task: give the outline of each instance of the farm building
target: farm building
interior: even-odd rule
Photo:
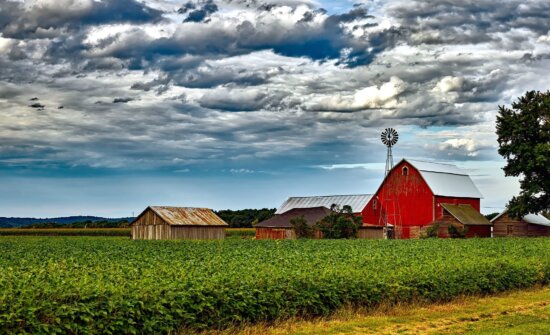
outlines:
[[[318,207],[302,208],[293,208],[281,214],[277,214],[273,217],[256,225],[256,239],[295,239],[296,237],[291,221],[293,219],[303,215],[309,225],[313,226],[319,221],[331,213],[331,210],[323,206]],[[357,237],[369,239],[383,238],[383,227],[377,226],[364,226],[359,229]],[[321,233],[317,231],[315,234],[315,238],[321,238]]]
[[[367,205],[372,196],[369,194],[362,194],[358,195],[338,195],[320,196],[298,197],[290,197],[279,207],[275,214],[282,214],[292,209],[299,208],[305,208],[322,207],[331,208],[332,205],[335,204],[341,207],[348,205],[352,208],[352,212],[357,215],[360,215]]]
[[[420,236],[420,232],[435,221],[445,216],[446,211],[443,204],[454,205],[467,205],[471,207],[467,212],[475,211],[479,213],[481,194],[467,173],[453,165],[428,162],[407,159],[403,159],[391,169],[376,192],[362,212],[364,225],[375,225],[393,227],[393,234],[395,238],[416,238]],[[475,228],[483,230],[487,228]]]
[[[150,240],[173,239],[221,239],[225,238],[225,229],[228,225],[211,210],[206,208],[177,207],[155,206],[149,206],[131,223],[132,235],[132,239],[146,239]]]
[[[512,236],[517,237],[529,237],[550,236],[550,220],[539,214],[529,214],[520,219],[514,218],[509,215],[506,210],[491,220],[493,227],[493,237],[500,237]]]
[[[471,205],[467,204],[463,205],[463,204],[456,205],[452,204],[442,203],[441,206],[443,209],[443,215],[432,223],[439,225],[438,233],[438,237],[445,238],[450,237],[448,230],[449,226],[454,226],[461,230],[465,231],[465,237],[491,237],[491,222],[484,217],[481,213],[474,209]]]
[[[293,208],[281,214],[277,214],[271,218],[255,225],[256,231],[256,239],[295,239],[296,237],[293,227],[290,221],[294,218],[299,217],[303,215],[309,225],[313,226],[320,220],[331,213],[331,210],[322,206],[317,207],[305,208]]]

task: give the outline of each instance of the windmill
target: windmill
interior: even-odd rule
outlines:
[[[398,141],[399,136],[396,130],[392,128],[386,128],[381,134],[381,140],[383,144],[387,146],[387,155],[385,171],[385,176],[387,176],[389,172],[393,167],[393,159],[392,148]]]
[[[395,234],[398,233],[401,222],[400,207],[397,198],[393,193],[396,191],[391,187],[384,192],[379,200],[381,201],[381,214],[380,216],[381,224],[385,226],[386,234],[391,238],[396,238]],[[387,148],[387,154],[385,172],[385,177],[387,177],[393,167],[393,159],[392,148],[398,141],[398,134],[396,130],[392,128],[386,128],[381,134],[381,141]]]

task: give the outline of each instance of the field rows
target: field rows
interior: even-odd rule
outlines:
[[[327,315],[345,305],[372,307],[385,303],[447,301],[462,294],[485,294],[550,283],[550,239],[496,239],[388,241],[384,240],[336,240],[260,241],[237,239],[221,241],[132,241],[127,238],[109,237],[0,237],[0,329],[4,332],[27,333],[167,333],[185,330],[223,328],[244,323],[265,322],[292,317]]]

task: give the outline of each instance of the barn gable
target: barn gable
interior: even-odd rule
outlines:
[[[168,225],[168,223],[150,207],[147,207],[144,211],[137,216],[130,224],[130,226],[135,226],[156,225]]]
[[[348,205],[351,206],[353,213],[361,213],[372,197],[372,194],[361,194],[359,195],[340,195],[320,196],[298,197],[289,197],[279,208],[275,214],[282,214],[294,208],[302,208],[323,207],[330,208],[332,204],[336,204],[340,206]]]

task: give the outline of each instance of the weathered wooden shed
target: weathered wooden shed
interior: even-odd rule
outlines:
[[[174,239],[225,239],[225,228],[229,226],[211,210],[206,208],[180,207],[156,206],[149,206],[130,224],[132,231],[132,239],[146,239],[151,240]]]
[[[295,218],[299,217],[303,215],[309,225],[315,225],[317,221],[322,219],[331,213],[331,210],[325,207],[321,206],[320,207],[304,208],[295,208],[288,210],[281,214],[277,214],[271,218],[255,225],[256,233],[256,239],[294,239],[297,238],[290,221]]]
[[[505,237],[509,236],[516,237],[529,237],[550,236],[550,220],[539,214],[529,214],[520,219],[511,217],[506,210],[491,220],[493,227],[493,237]]]
[[[469,204],[457,204],[459,205],[442,203],[440,205],[443,209],[441,217],[432,223],[439,225],[438,233],[438,237],[442,238],[446,238],[450,237],[448,230],[449,226],[453,225],[461,230],[465,228],[466,232],[465,237],[491,237],[491,222]]]

